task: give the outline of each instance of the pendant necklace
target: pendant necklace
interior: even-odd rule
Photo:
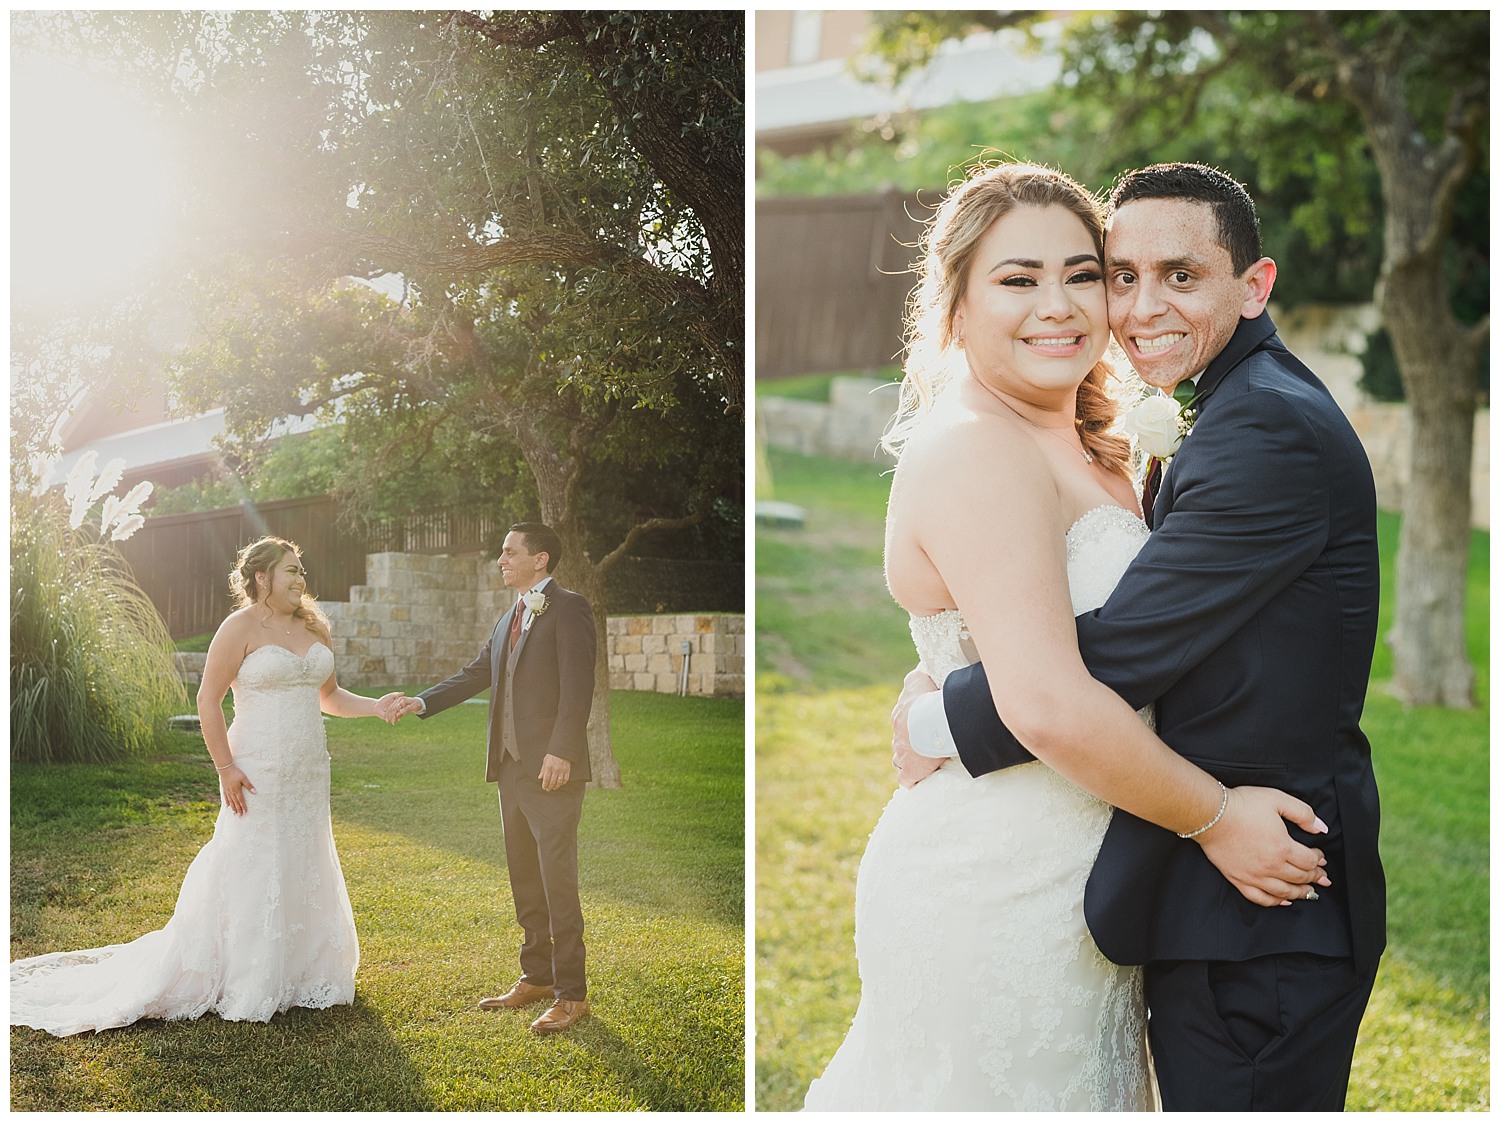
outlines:
[[[1038,424],[1022,414],[999,394],[991,391],[993,395],[1015,415],[1024,422],[1036,429],[1052,436],[1060,440],[1072,451],[1080,454],[1086,464],[1093,464],[1094,456],[1083,447],[1081,433],[1079,437],[1079,447],[1075,448],[1062,436],[1060,432]]]

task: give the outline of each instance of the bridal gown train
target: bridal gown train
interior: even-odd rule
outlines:
[[[242,817],[221,806],[213,836],[190,864],[172,917],[166,927],[127,944],[47,955],[11,963],[11,1021],[62,1036],[119,1027],[145,1018],[192,1019],[211,1012],[226,1020],[268,1021],[273,1014],[295,1006],[317,1008],[353,1003],[358,946],[352,913],[333,840],[329,810],[330,773],[318,693],[333,668],[333,653],[317,642],[304,657],[276,644],[259,647],[242,662],[234,687],[235,718],[228,733],[235,760],[255,786]]]
[[[805,1098],[806,1110],[1153,1110],[1140,971],[1107,962],[1088,935],[1083,913],[1084,885],[1113,811],[1039,762],[972,779],[955,759],[911,790],[897,789],[871,835],[857,875],[855,940],[862,990],[858,1012],[842,1046]],[[1087,512],[1067,535],[1068,578],[1075,614],[1101,606],[1149,533],[1139,518],[1111,504]],[[923,666],[936,681],[978,657],[958,611],[911,619],[912,632]]]

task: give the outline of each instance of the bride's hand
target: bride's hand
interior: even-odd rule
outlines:
[[[933,680],[919,665],[906,676],[902,692],[892,712],[892,762],[897,771],[899,784],[906,788],[912,788],[937,770],[943,761],[917,753],[910,745],[908,721],[910,708],[915,701],[926,694],[936,691],[937,687]]]
[[[242,816],[246,811],[245,790],[255,793],[255,788],[243,771],[232,764],[229,768],[219,773],[222,801],[234,814]]]
[[[1332,886],[1323,870],[1326,860],[1320,850],[1299,844],[1288,833],[1283,818],[1310,833],[1327,833],[1327,828],[1308,804],[1276,789],[1244,786],[1229,789],[1222,817],[1212,828],[1195,838],[1211,862],[1248,901],[1264,906],[1288,906],[1300,900],[1317,907],[1316,888]]]

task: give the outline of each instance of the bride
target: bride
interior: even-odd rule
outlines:
[[[1062,173],[1025,164],[980,168],[949,195],[928,229],[909,336],[902,411],[886,442],[899,456],[887,516],[886,565],[889,590],[908,613],[923,668],[934,680],[982,657],[1005,722],[1025,741],[1066,724],[1078,741],[1119,746],[1104,769],[1034,763],[971,779],[956,759],[910,790],[897,790],[869,839],[856,890],[856,946],[862,986],[861,1003],[845,1042],[805,1098],[809,1110],[1154,1109],[1139,970],[1109,963],[1093,944],[1083,917],[1084,884],[1115,805],[1185,835],[1223,817],[1197,840],[1225,845],[1234,832],[1222,785],[1160,743],[1142,716],[1088,675],[1077,651],[1073,616],[1101,605],[1148,535],[1131,480],[1130,445],[1110,430],[1117,408],[1106,390],[1108,338],[1102,223],[1094,198]]]
[[[338,687],[327,619],[305,593],[306,572],[295,544],[268,536],[241,550],[230,578],[239,606],[220,626],[209,649],[197,702],[204,739],[220,777],[222,804],[213,835],[187,870],[173,916],[166,927],[126,944],[19,960],[11,965],[11,1022],[62,1036],[119,1027],[147,1018],[189,1020],[211,1012],[227,1020],[265,1021],[293,1006],[320,1008],[352,1003],[359,943],[334,843],[329,814],[329,764],[321,713],[344,717],[377,716],[376,702]],[[233,685],[236,719],[226,730],[221,701]]]

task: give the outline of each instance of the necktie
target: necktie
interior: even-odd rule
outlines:
[[[1152,464],[1143,486],[1142,499],[1143,517],[1148,527],[1152,526],[1152,516],[1155,502],[1160,490],[1164,470],[1164,466],[1161,460],[1153,458]]]
[[[509,637],[510,649],[514,650],[519,640],[522,629],[522,617],[525,606],[524,601],[519,601],[516,607],[510,628]]]

